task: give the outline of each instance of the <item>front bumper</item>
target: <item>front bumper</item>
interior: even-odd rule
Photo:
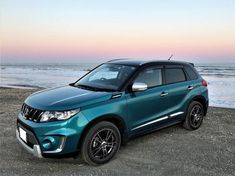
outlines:
[[[82,131],[88,123],[87,119],[83,115],[82,113],[79,113],[70,119],[63,121],[48,122],[40,123],[35,122],[25,119],[21,112],[18,116],[17,121],[16,137],[18,141],[24,149],[35,156],[40,158],[45,157],[53,157],[62,156],[71,153],[78,152],[78,145]],[[27,142],[23,141],[20,136],[19,132],[19,128],[23,129],[27,135]]]
[[[39,145],[33,145],[33,148],[29,147],[27,144],[22,141],[19,135],[19,132],[17,128],[16,131],[16,137],[19,144],[21,144],[21,145],[26,151],[35,156],[39,158],[42,158],[42,153]]]

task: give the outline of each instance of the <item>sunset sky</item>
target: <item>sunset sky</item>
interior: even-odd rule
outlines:
[[[174,54],[174,59],[181,60],[188,60],[198,62],[235,62],[235,0],[136,0],[48,0],[0,0],[0,18],[1,62],[81,62],[105,60],[113,58],[134,58],[157,59],[166,59],[172,54]]]

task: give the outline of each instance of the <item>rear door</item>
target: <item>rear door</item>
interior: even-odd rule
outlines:
[[[167,99],[168,105],[167,103],[168,111],[168,116],[171,121],[177,121],[183,118],[187,108],[184,103],[187,101],[187,94],[189,93],[190,89],[190,88],[187,82],[187,78],[182,65],[165,65],[164,72],[164,82],[166,90],[167,95]]]

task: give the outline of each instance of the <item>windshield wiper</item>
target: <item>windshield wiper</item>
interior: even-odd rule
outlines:
[[[73,85],[73,86],[88,90],[97,91],[101,91],[112,92],[116,90],[113,89],[101,88],[89,86],[87,85],[79,84],[77,85]]]

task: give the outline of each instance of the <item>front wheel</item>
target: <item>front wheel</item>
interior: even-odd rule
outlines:
[[[91,165],[94,165],[103,164],[107,162],[116,154],[120,147],[121,141],[121,136],[118,128],[112,123],[106,121],[102,121],[92,126],[86,135],[83,142],[81,151],[82,157],[84,161]]]
[[[201,125],[203,121],[204,114],[204,110],[203,106],[200,102],[194,101],[192,102],[191,102],[188,108],[187,115],[184,122],[183,123],[183,127],[189,130],[193,130],[198,129]]]

